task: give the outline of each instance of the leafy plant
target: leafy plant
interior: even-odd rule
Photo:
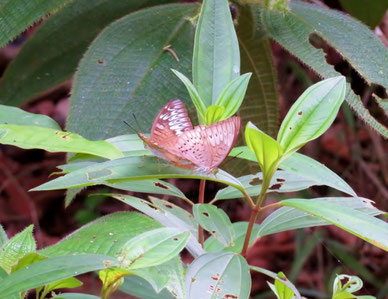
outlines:
[[[127,191],[171,195],[182,199],[193,207],[190,212],[175,204],[153,197],[149,201],[119,193],[106,194],[142,212],[121,212],[102,217],[82,227],[55,245],[37,250],[30,226],[9,240],[0,225],[0,298],[21,298],[29,289],[35,289],[38,299],[60,288],[73,288],[82,284],[73,276],[97,270],[102,283],[101,298],[108,298],[119,289],[127,293],[145,298],[249,298],[251,290],[251,271],[259,272],[274,280],[268,284],[278,298],[301,298],[300,292],[284,274],[249,265],[245,258],[251,245],[263,236],[293,229],[326,225],[335,225],[388,252],[388,223],[376,217],[384,213],[374,207],[372,201],[359,197],[347,183],[322,164],[296,152],[308,142],[321,136],[332,124],[344,99],[362,114],[365,110],[344,79],[326,64],[317,64],[321,58],[308,42],[307,37],[314,29],[335,44],[369,82],[387,84],[374,73],[380,66],[366,64],[358,54],[348,49],[331,27],[320,26],[319,22],[326,19],[332,27],[339,22],[336,13],[296,1],[288,7],[285,1],[267,1],[259,10],[256,4],[242,7],[242,13],[248,14],[249,24],[260,24],[275,39],[299,55],[307,48],[313,56],[303,55],[303,60],[312,65],[313,69],[327,78],[309,87],[292,106],[282,123],[276,139],[251,122],[246,125],[244,133],[247,145],[236,148],[229,154],[243,161],[250,160],[258,164],[262,172],[237,178],[222,169],[210,174],[179,168],[165,161],[158,161],[143,145],[137,135],[120,135],[125,129],[114,127],[132,113],[138,115],[140,125],[147,124],[167,99],[185,94],[184,85],[197,113],[199,124],[207,125],[228,118],[244,108],[244,96],[251,93],[248,86],[250,78],[255,84],[266,81],[259,76],[259,66],[251,61],[252,73],[240,74],[240,49],[244,59],[254,57],[257,53],[246,48],[247,43],[267,47],[267,40],[258,40],[253,36],[236,36],[228,0],[204,0],[198,17],[199,6],[195,4],[169,4],[145,9],[124,16],[106,27],[91,44],[80,62],[74,81],[67,132],[61,131],[55,121],[47,117],[32,114],[13,107],[1,106],[0,143],[15,146],[73,153],[66,165],[59,166],[61,176],[37,187],[32,190],[70,189],[76,192],[86,186],[103,185]],[[92,4],[82,1],[74,1],[57,13],[60,24],[75,17],[74,28],[83,22],[82,13],[101,13],[107,6],[113,10],[87,36],[91,40],[101,28],[120,15],[121,4],[106,1]],[[266,198],[269,192],[287,192],[306,189],[314,185],[325,185],[346,193],[352,197],[291,198],[266,205]],[[228,215],[214,204],[219,200],[228,200],[242,197],[252,210],[249,222],[232,223]],[[362,287],[360,278],[341,275],[334,281],[333,298],[362,298],[352,294]],[[180,189],[161,180],[168,178],[194,178],[200,180],[198,204],[194,204]],[[29,97],[71,75],[72,71],[68,69],[59,72],[58,78],[30,88],[16,101],[23,102]],[[205,180],[219,181],[228,186],[219,191],[211,202],[205,203]],[[195,260],[185,266],[179,254],[185,247]],[[149,0],[145,6],[136,1],[126,7],[125,13],[155,3]],[[52,298],[95,298],[89,295],[65,293]],[[50,32],[49,20],[33,38],[38,40]],[[367,121],[384,135],[386,129],[368,117]],[[276,209],[259,224],[255,223],[264,211]],[[370,37],[370,32],[357,22],[361,37]],[[304,35],[293,36],[293,27],[284,30],[289,21]],[[76,40],[78,54],[87,48],[81,40]],[[188,78],[191,54],[193,82]],[[269,103],[268,91],[263,88],[264,102]],[[350,26],[356,21],[346,17],[346,26]],[[45,62],[40,61],[38,71],[46,69]],[[273,129],[273,119],[268,120],[266,128]],[[3,84],[14,78],[6,74]],[[302,37],[303,41],[297,45],[293,42]],[[285,42],[285,36],[292,36],[291,41]],[[82,10],[77,10],[78,5],[86,5]],[[239,31],[245,26],[242,18]],[[181,87],[174,74],[183,82]],[[371,37],[371,43],[381,45]],[[71,46],[64,50],[71,54]],[[25,18],[25,27],[31,23]],[[252,183],[259,178],[260,184]]]

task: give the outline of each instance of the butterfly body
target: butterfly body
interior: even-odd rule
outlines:
[[[200,125],[193,128],[184,105],[180,100],[176,99],[169,102],[163,107],[155,119],[151,131],[150,139],[140,132],[138,135],[146,144],[149,149],[157,156],[161,158],[172,162],[176,166],[188,169],[193,169],[202,172],[209,173],[216,168],[225,158],[229,153],[237,139],[241,122],[239,117],[232,117],[208,126]]]

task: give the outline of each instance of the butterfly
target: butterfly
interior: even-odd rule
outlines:
[[[152,126],[150,139],[140,132],[136,133],[145,143],[148,148],[152,151],[154,155],[168,161],[170,161],[176,166],[201,172],[209,173],[216,169],[229,153],[238,138],[241,122],[240,117],[231,117],[225,120],[214,123],[208,126],[204,125],[200,125],[193,128],[193,126],[188,116],[186,108],[182,101],[178,99],[174,99],[166,104],[160,111],[156,117]]]

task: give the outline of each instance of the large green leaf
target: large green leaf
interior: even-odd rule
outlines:
[[[278,129],[278,93],[277,78],[270,45],[268,39],[256,37],[256,26],[251,11],[248,7],[239,7],[240,12],[240,16],[238,20],[237,33],[240,47],[241,59],[241,69],[242,73],[252,72],[252,74],[244,100],[242,105],[237,113],[242,119],[243,127],[249,120],[259,128],[271,136],[275,136]]]
[[[111,196],[135,208],[143,213],[159,222],[164,226],[168,227],[184,229],[191,232],[190,238],[187,244],[187,248],[193,256],[197,256],[203,253],[203,250],[197,240],[198,236],[198,225],[191,214],[179,207],[169,202],[150,197],[151,203],[145,200],[128,195],[118,194],[111,194]]]
[[[193,57],[193,83],[203,101],[207,107],[215,104],[223,89],[235,78],[239,76],[240,72],[240,58],[237,38],[227,0],[204,0],[202,6],[196,30]]]
[[[103,140],[93,141],[88,140],[79,135],[72,133],[48,128],[22,125],[0,124],[0,143],[4,144],[17,146],[26,149],[43,149],[52,152],[68,152],[85,153],[107,158],[112,159],[122,157],[123,155],[115,146]]]
[[[346,82],[345,77],[340,76],[321,81],[308,88],[291,107],[282,123],[278,133],[277,139],[285,152],[292,152],[297,150],[306,143],[317,138],[321,135],[328,129],[335,119],[345,96]]]
[[[355,191],[340,177],[324,165],[313,159],[307,156],[298,153],[294,153],[284,161],[283,161],[279,167],[282,169],[295,173],[295,175],[303,178],[308,181],[314,181],[316,185],[326,185],[343,192],[356,197]],[[232,156],[238,155],[239,158],[246,159],[252,161],[257,161],[255,154],[251,152],[247,146],[241,146],[233,149],[230,154]]]
[[[226,247],[233,246],[234,242],[235,234],[233,229],[232,224],[227,214],[221,209],[213,205],[209,204],[196,204],[193,208],[193,214],[198,223],[213,236],[222,243]]]
[[[186,275],[186,283],[187,299],[195,299],[199,298],[204,299],[229,298],[248,299],[251,291],[251,279],[247,262],[242,256],[231,252],[218,252],[214,253],[207,253],[195,259],[189,267],[188,267]]]
[[[285,15],[281,12],[274,10],[262,10],[261,17],[255,18],[262,21],[261,26],[280,44],[307,65],[324,78],[339,76],[331,65],[327,64],[323,52],[310,44],[309,38],[311,34],[317,34],[335,48],[363,77],[367,82],[379,84],[387,88],[388,84],[388,50],[366,26],[339,12],[303,2],[294,0],[290,4],[290,9]],[[388,137],[388,129],[374,118],[371,115],[348,85],[347,90],[346,100],[359,116],[382,135]]]
[[[51,298],[60,299],[99,299],[101,298],[97,296],[80,293],[60,293],[62,294],[58,294]]]
[[[258,232],[258,236],[263,236],[279,232],[307,227],[321,226],[331,224],[325,220],[293,207],[282,207],[269,215],[261,224]],[[321,198],[309,199],[316,205],[326,205],[326,203],[333,204],[349,209],[356,210],[370,216],[374,216],[382,214],[383,212],[375,208],[372,201],[364,198],[353,197],[333,198],[328,197],[326,198]]]
[[[50,18],[40,26],[34,35],[27,41],[18,55],[10,64],[3,75],[0,87],[0,102],[16,106],[23,103],[44,91],[70,78],[76,70],[77,65],[88,46],[101,30],[111,22],[131,12],[144,7],[178,1],[174,0],[126,0],[122,1],[106,0],[77,0],[70,3],[58,12],[54,17]],[[23,11],[29,9],[23,5]]]
[[[126,276],[123,283],[120,287],[120,290],[125,293],[141,298],[146,299],[174,299],[175,297],[166,289],[164,289],[158,293],[153,288],[146,280],[138,276]]]
[[[27,1],[21,0],[0,0],[0,48],[4,47],[9,42],[25,30],[35,22],[36,22],[47,15],[54,12],[71,0],[55,0],[49,1],[31,0]]]
[[[338,0],[343,8],[354,17],[362,21],[373,29],[380,23],[388,8],[388,1],[386,0],[373,1],[363,0]]]
[[[6,271],[10,272],[13,265],[21,258],[25,255],[32,252],[36,251],[36,246],[35,241],[32,234],[33,226],[31,225],[25,229],[21,232],[16,235],[6,242],[0,249],[0,267]]]
[[[68,129],[90,139],[103,139],[125,133],[129,130],[122,121],[126,120],[136,127],[138,127],[131,113],[135,114],[142,129],[150,128],[153,120],[158,112],[168,100],[179,97],[188,103],[184,88],[169,68],[173,68],[185,73],[189,73],[194,29],[189,19],[197,10],[199,6],[192,4],[174,4],[145,9],[127,16],[106,27],[102,33],[95,39],[81,61],[74,79],[68,122]],[[168,45],[179,56],[179,63],[173,55],[164,49]]]
[[[220,169],[216,175],[212,174],[208,175],[176,167],[170,164],[167,164],[152,157],[127,157],[123,158],[94,164],[70,173],[46,183],[33,189],[34,191],[43,190],[65,189],[75,187],[89,186],[99,184],[112,183],[124,181],[138,180],[160,178],[187,178],[206,179],[223,183],[229,185],[234,186],[243,192],[243,189],[239,181],[235,178]]]
[[[384,221],[357,210],[345,207],[341,205],[333,203],[327,203],[323,204],[318,201],[297,198],[293,199],[283,200],[281,203],[282,205],[296,208],[322,219],[335,225],[384,250],[388,251],[388,224]]]
[[[125,268],[132,269],[139,269],[159,265],[169,260],[178,255],[185,246],[189,238],[190,233],[181,229],[171,228],[157,228],[159,229],[150,230],[138,235],[127,242],[123,247],[123,252],[119,258]]]
[[[119,212],[101,218],[85,226],[74,232],[60,242],[56,244],[40,250],[40,253],[48,257],[71,254],[99,254],[118,257],[123,247],[129,240],[142,233],[161,227],[159,223],[143,215],[132,212]]]
[[[13,273],[1,281],[0,296],[2,298],[8,298],[7,296],[16,292],[19,292],[42,286],[47,284],[53,282],[88,272],[107,268],[120,263],[112,257],[92,254],[82,254],[80,255],[72,255],[55,257],[43,260],[39,262],[32,264],[28,267],[19,270]]]
[[[25,125],[42,127],[60,130],[61,128],[55,121],[49,117],[45,115],[30,113],[18,108],[12,107],[10,106],[0,105],[0,124],[8,124]],[[1,95],[0,98],[1,100]]]

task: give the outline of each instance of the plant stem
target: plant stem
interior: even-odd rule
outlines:
[[[199,197],[198,202],[199,204],[203,204],[204,202],[204,194],[205,190],[206,180],[202,179],[200,180],[199,193]],[[203,229],[199,224],[198,229],[198,240],[202,247],[204,246],[204,231]]]
[[[254,207],[251,211],[251,213],[247,230],[244,242],[243,248],[241,252],[241,255],[245,257],[248,249],[249,245],[250,238],[252,233],[254,224],[257,218],[259,213],[259,209],[256,207]]]

